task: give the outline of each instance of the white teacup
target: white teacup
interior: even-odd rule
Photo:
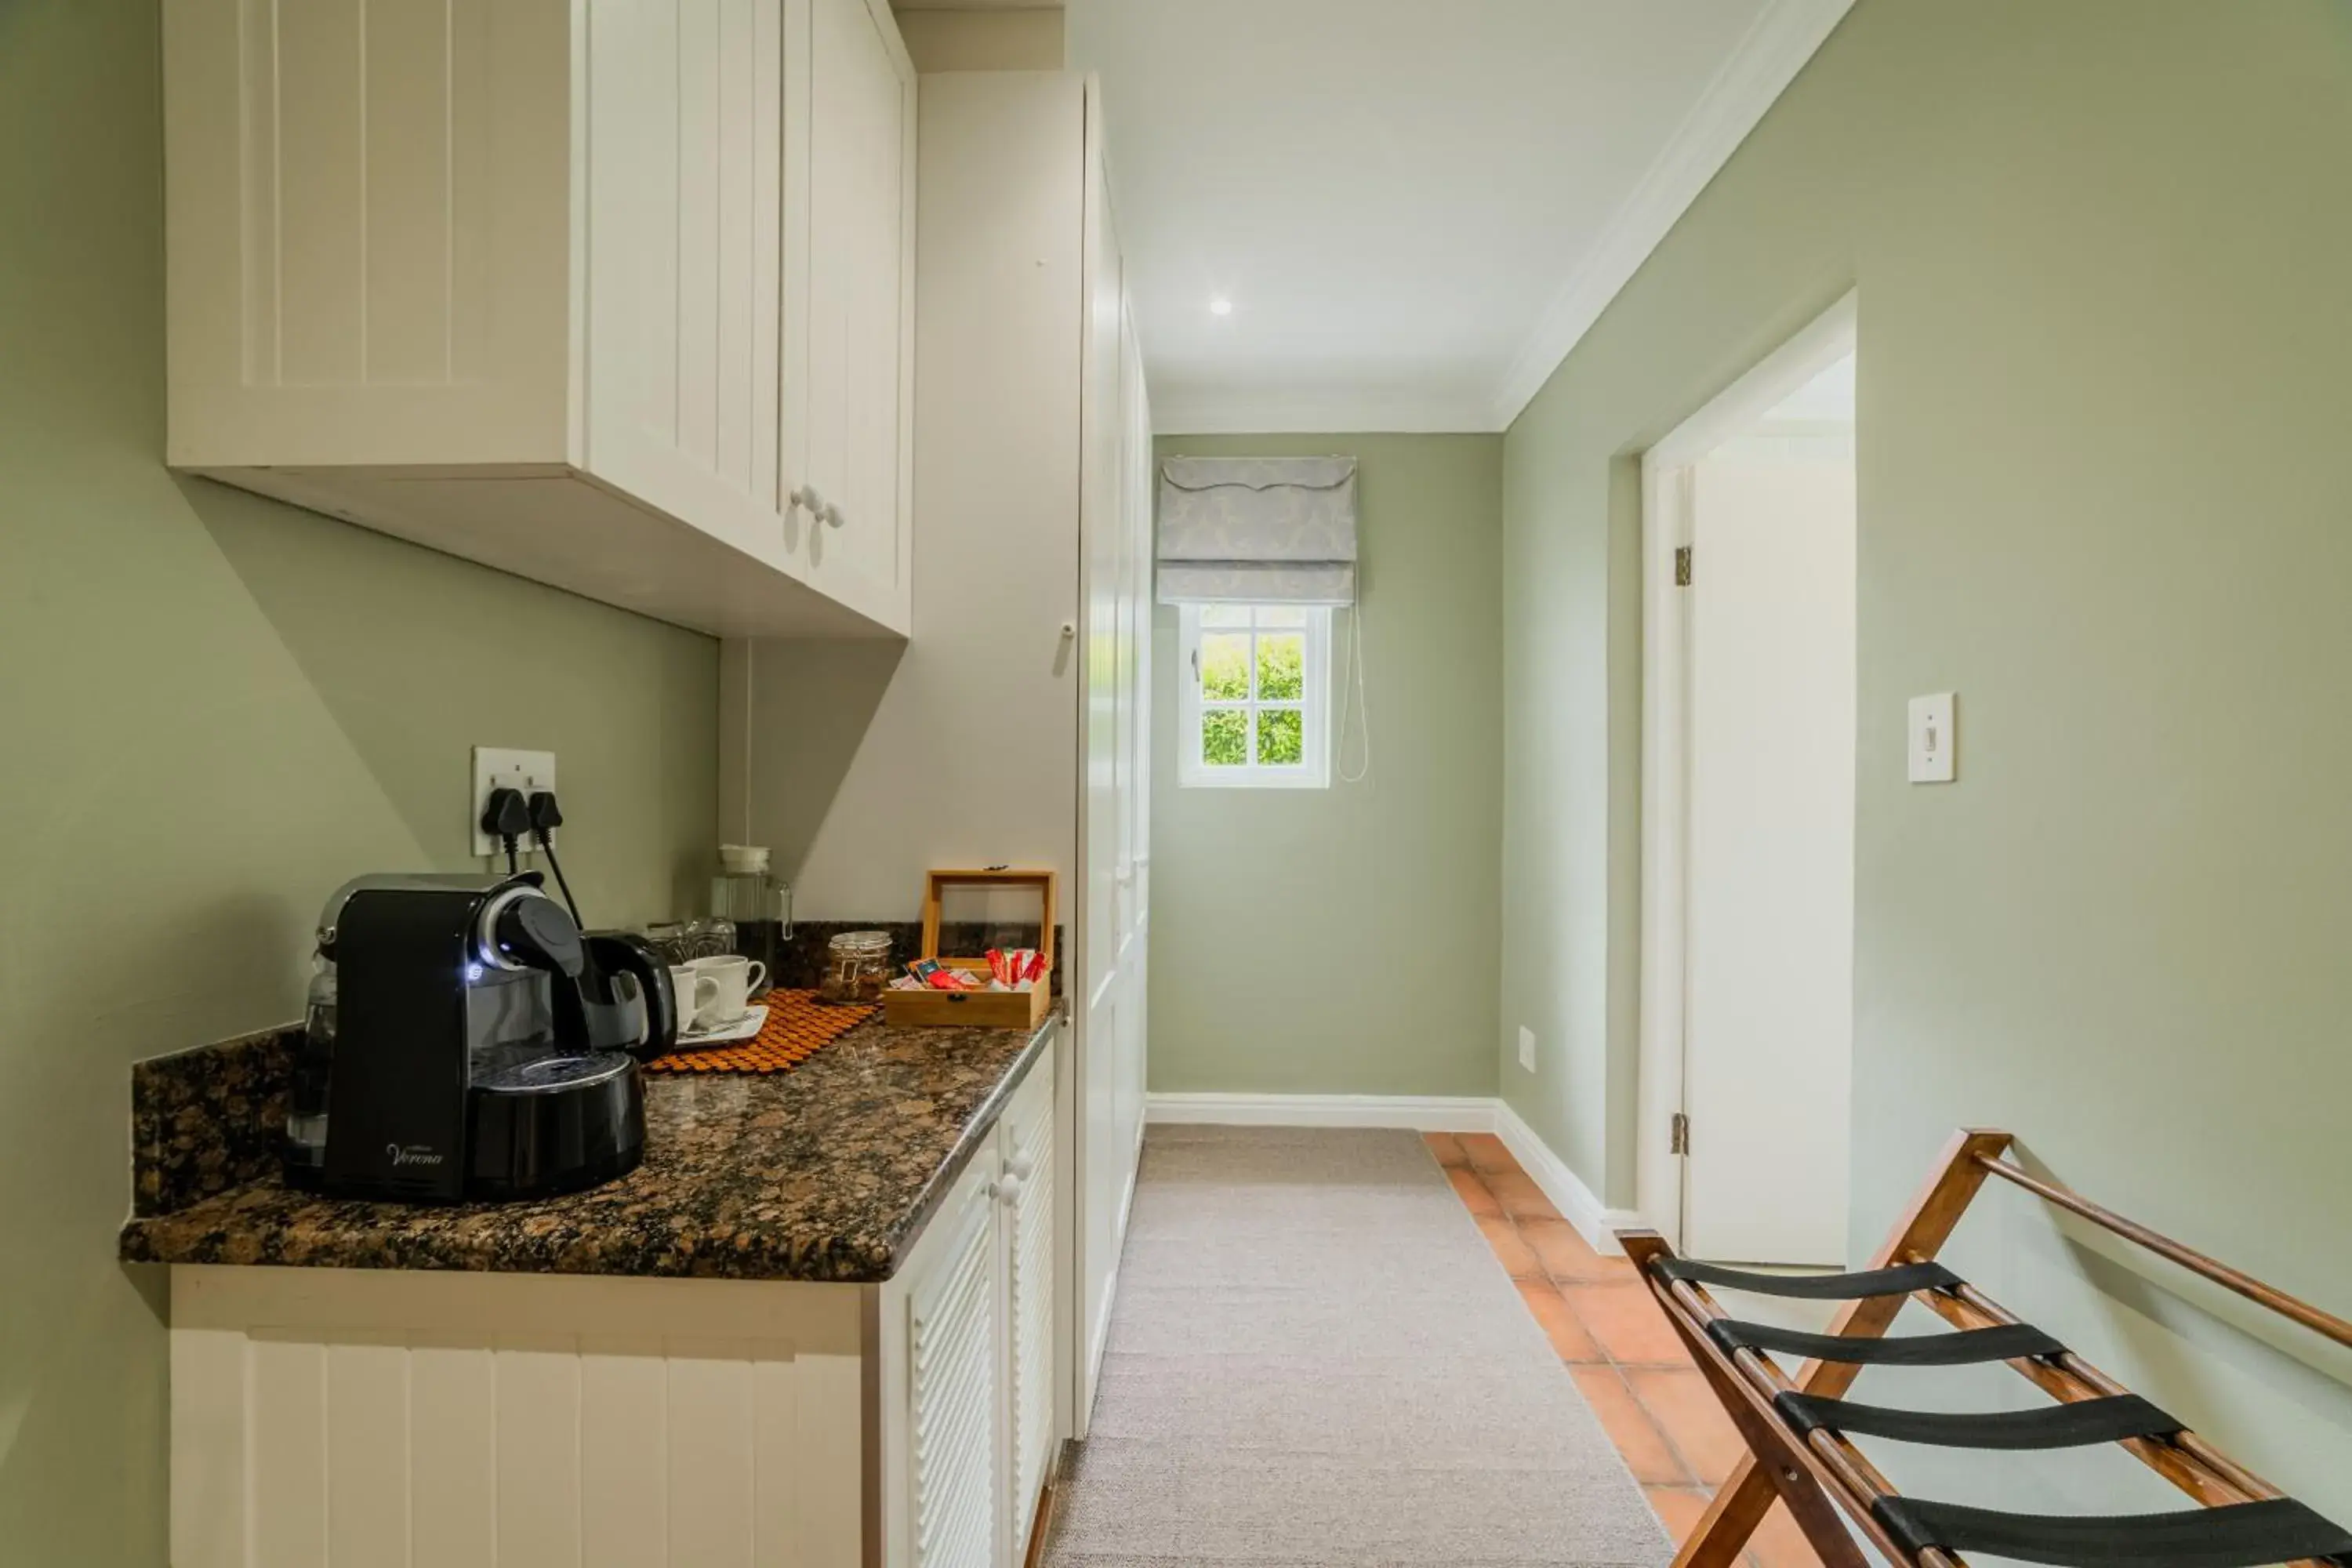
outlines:
[[[751,994],[766,977],[765,964],[736,955],[699,958],[690,962],[688,967],[698,975],[716,983],[717,990],[707,1012],[699,1015],[703,1028],[721,1026],[740,1019],[748,1013]]]
[[[720,1016],[716,1005],[720,992],[720,984],[716,977],[700,972],[691,964],[670,966],[669,973],[676,1005],[677,1033],[682,1035],[705,1026]]]

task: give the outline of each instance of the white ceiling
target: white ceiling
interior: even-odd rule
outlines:
[[[1117,212],[1158,426],[1163,431],[1498,429],[1507,426],[1843,14],[1851,0],[1067,0],[1069,63],[1102,74]],[[1212,314],[1212,298],[1230,299],[1230,315]]]

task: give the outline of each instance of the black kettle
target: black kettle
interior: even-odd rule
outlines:
[[[583,1048],[622,1050],[642,1062],[665,1055],[675,1047],[677,1030],[677,1005],[667,962],[645,939],[630,932],[606,931],[583,934],[584,962],[576,990],[558,985],[556,994],[559,1026],[568,1023]],[[562,1016],[576,1007],[576,1015],[568,1021]]]

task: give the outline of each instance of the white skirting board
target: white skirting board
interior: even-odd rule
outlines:
[[[1146,1116],[1149,1122],[1348,1128],[1389,1128],[1436,1131],[1493,1131],[1496,1100],[1490,1097],[1397,1097],[1365,1095],[1257,1095],[1218,1093],[1152,1093],[1148,1097]]]
[[[1615,1229],[1643,1223],[1633,1211],[1610,1209],[1537,1135],[1509,1105],[1496,1097],[1420,1097],[1361,1095],[1257,1095],[1218,1093],[1153,1093],[1147,1100],[1147,1121],[1157,1123],[1201,1123],[1234,1125],[1401,1129],[1425,1131],[1486,1132],[1497,1136],[1554,1205],[1599,1252],[1620,1254]]]
[[[1558,1209],[1597,1250],[1605,1255],[1622,1255],[1615,1231],[1645,1223],[1634,1211],[1607,1208],[1580,1177],[1548,1146],[1506,1101],[1495,1100],[1495,1132]]]

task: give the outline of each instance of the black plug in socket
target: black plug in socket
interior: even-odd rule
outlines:
[[[521,792],[509,787],[499,787],[490,792],[481,821],[482,831],[504,841],[509,847],[532,828],[530,813]]]
[[[562,824],[563,819],[556,795],[551,791],[537,791],[529,795],[528,818],[530,828],[542,837]]]

